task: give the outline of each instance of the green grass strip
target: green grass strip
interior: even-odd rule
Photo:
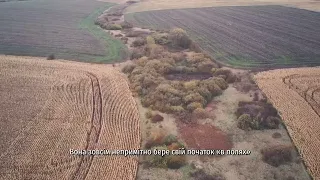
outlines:
[[[81,21],[79,27],[82,29],[86,30],[92,35],[98,39],[99,39],[102,44],[105,48],[105,56],[95,58],[94,62],[99,63],[112,63],[112,62],[124,60],[127,56],[128,54],[128,50],[126,46],[119,40],[114,38],[113,37],[98,26],[94,24],[95,20],[106,10],[116,4],[108,3],[106,3],[106,6],[105,6],[98,8],[92,13],[87,17]]]

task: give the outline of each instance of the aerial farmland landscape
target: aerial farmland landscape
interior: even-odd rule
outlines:
[[[128,21],[144,27],[159,29],[168,29],[176,27],[180,27],[184,29],[193,36],[196,42],[207,52],[217,60],[230,65],[242,67],[277,67],[298,66],[302,64],[319,65],[320,54],[319,50],[320,46],[320,37],[319,33],[320,27],[320,18],[319,14],[315,12],[280,6],[251,6],[247,7],[225,7],[185,9],[177,10],[163,10],[129,14],[125,15]],[[301,14],[301,16],[296,16],[293,14]]]
[[[320,140],[320,0],[238,0],[234,1],[218,0],[170,0],[66,0],[1,0],[0,8],[0,180],[50,179],[113,180],[250,180],[320,180]]]
[[[95,17],[112,5],[108,4],[92,0],[93,1],[55,1],[45,0],[47,1],[35,0],[30,1],[18,1],[0,2],[0,21],[2,24],[0,37],[1,41],[0,46],[0,53],[4,54],[45,57],[53,53],[58,58],[91,62],[105,62],[117,60],[121,60],[126,57],[125,46],[118,41],[111,38],[95,27],[94,23]]]

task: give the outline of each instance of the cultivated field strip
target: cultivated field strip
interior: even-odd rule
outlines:
[[[3,149],[0,154],[0,179],[129,179],[135,179],[138,163],[133,157],[110,156],[74,156],[69,154],[69,149],[87,150],[96,149],[140,149],[139,114],[125,77],[117,71],[110,67],[63,61],[49,61],[39,58],[25,57],[1,56],[0,69],[0,84],[8,83],[7,78],[18,81],[19,78],[27,77],[31,80],[40,79],[43,84],[30,84],[36,87],[23,96],[32,103],[32,97],[37,99],[32,105],[36,106],[40,104],[41,108],[35,110],[36,117],[20,117],[16,116],[12,119],[8,117],[3,117],[7,122],[0,122],[4,126],[8,128],[16,126],[14,122],[31,120],[23,126],[17,128],[20,132],[15,136],[8,140],[10,144]],[[12,92],[24,86],[30,87],[28,84],[18,85],[11,87]],[[0,99],[4,101],[5,93],[9,92],[0,91]],[[26,104],[23,106],[14,108],[20,111],[31,104]],[[11,107],[7,107],[2,103],[1,108],[10,111]],[[43,96],[43,101],[37,100],[39,95]],[[0,134],[1,141],[5,136]],[[44,91],[43,95],[37,93]],[[17,101],[20,99],[11,99]]]
[[[87,60],[85,59],[93,60],[98,57],[102,57],[106,55],[103,47],[99,38],[93,36],[84,29],[79,29],[79,23],[98,8],[108,4],[91,0],[65,1],[61,0],[51,1],[31,0],[33,1],[18,1],[7,3],[1,3],[0,8],[0,21],[2,25],[0,28],[0,53],[3,54],[22,55],[47,56],[52,53],[59,57],[72,59]]]
[[[96,25],[94,22],[103,12],[115,4],[90,0],[57,0],[53,1],[47,0],[39,0],[15,1],[4,3],[0,1],[0,33],[0,54],[31,56],[37,56],[46,57],[52,54],[57,58],[80,61],[101,63],[102,62],[120,61],[127,57],[127,48],[121,41],[114,38]]]
[[[255,77],[255,81],[277,109],[285,124],[292,139],[304,160],[307,167],[314,179],[320,179],[320,152],[318,151],[320,144],[320,129],[319,131],[320,123],[320,100],[319,96],[320,86],[320,67],[316,67],[314,68],[280,69],[258,73]]]
[[[225,7],[203,8],[164,10],[126,14],[125,19],[139,26],[157,29],[168,29],[176,27],[180,27],[187,30],[192,37],[200,46],[217,60],[234,66],[251,67],[287,67],[298,66],[302,64],[309,65],[319,65],[320,51],[320,36],[318,32],[320,31],[320,13],[293,8],[278,6],[254,6],[250,7]]]
[[[126,13],[139,12],[146,11],[150,11],[166,9],[176,9],[193,8],[212,7],[235,6],[247,6],[270,5],[282,5],[304,9],[307,9],[320,12],[320,2],[313,0],[289,0],[291,1],[283,0],[237,0],[233,1],[227,0],[187,0],[189,1],[181,0],[144,0],[132,5],[126,9]]]

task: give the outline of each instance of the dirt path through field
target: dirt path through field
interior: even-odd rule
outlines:
[[[42,58],[28,57],[0,56],[0,104],[1,109],[0,122],[0,163],[0,179],[113,179],[135,179],[138,163],[135,158],[112,155],[70,155],[70,149],[77,150],[140,149],[139,113],[125,77],[114,68],[109,65],[92,65],[83,63],[71,62],[61,60],[49,61]]]

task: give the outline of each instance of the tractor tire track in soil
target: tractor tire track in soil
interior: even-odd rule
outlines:
[[[36,117],[22,117],[29,121],[21,130],[17,138],[12,137],[0,157],[0,179],[94,179],[135,179],[138,165],[136,158],[116,156],[70,155],[69,149],[83,150],[106,149],[140,149],[140,141],[139,113],[125,76],[113,68],[106,65],[91,65],[82,63],[63,61],[47,61],[41,58],[27,58],[4,56],[0,64],[2,74],[21,74],[25,69],[28,75],[24,74],[17,76],[18,81],[22,77],[41,79],[40,83],[36,82],[30,86],[33,94],[29,93],[25,97],[35,97],[37,103],[44,104],[38,101],[39,92],[44,92],[44,99],[49,102],[40,109],[34,110],[38,113]],[[14,125],[18,122],[15,121],[7,125]],[[20,81],[15,87],[20,88]],[[4,104],[2,108],[9,108]],[[22,107],[21,111],[26,108]]]
[[[99,80],[93,73],[87,72],[87,76],[90,78],[92,89],[93,94],[92,99],[93,108],[92,111],[91,127],[89,131],[87,136],[85,150],[94,149],[95,145],[98,141],[100,136],[102,125],[102,101],[101,90],[99,82]],[[78,167],[72,178],[73,179],[85,179],[90,169],[94,156],[81,156],[81,159]]]
[[[296,85],[291,81],[294,79],[298,79],[302,77],[306,78],[320,78],[320,76],[310,76],[304,75],[306,76],[301,76],[297,74],[292,74],[294,75],[290,75],[283,78],[283,82],[287,85],[290,87],[288,88],[294,89],[301,97],[305,99],[316,114],[320,117],[320,102],[317,102],[314,97],[315,92],[319,92],[320,90],[320,86],[310,86],[305,90],[301,89],[298,85]],[[307,93],[310,91],[312,93]]]

